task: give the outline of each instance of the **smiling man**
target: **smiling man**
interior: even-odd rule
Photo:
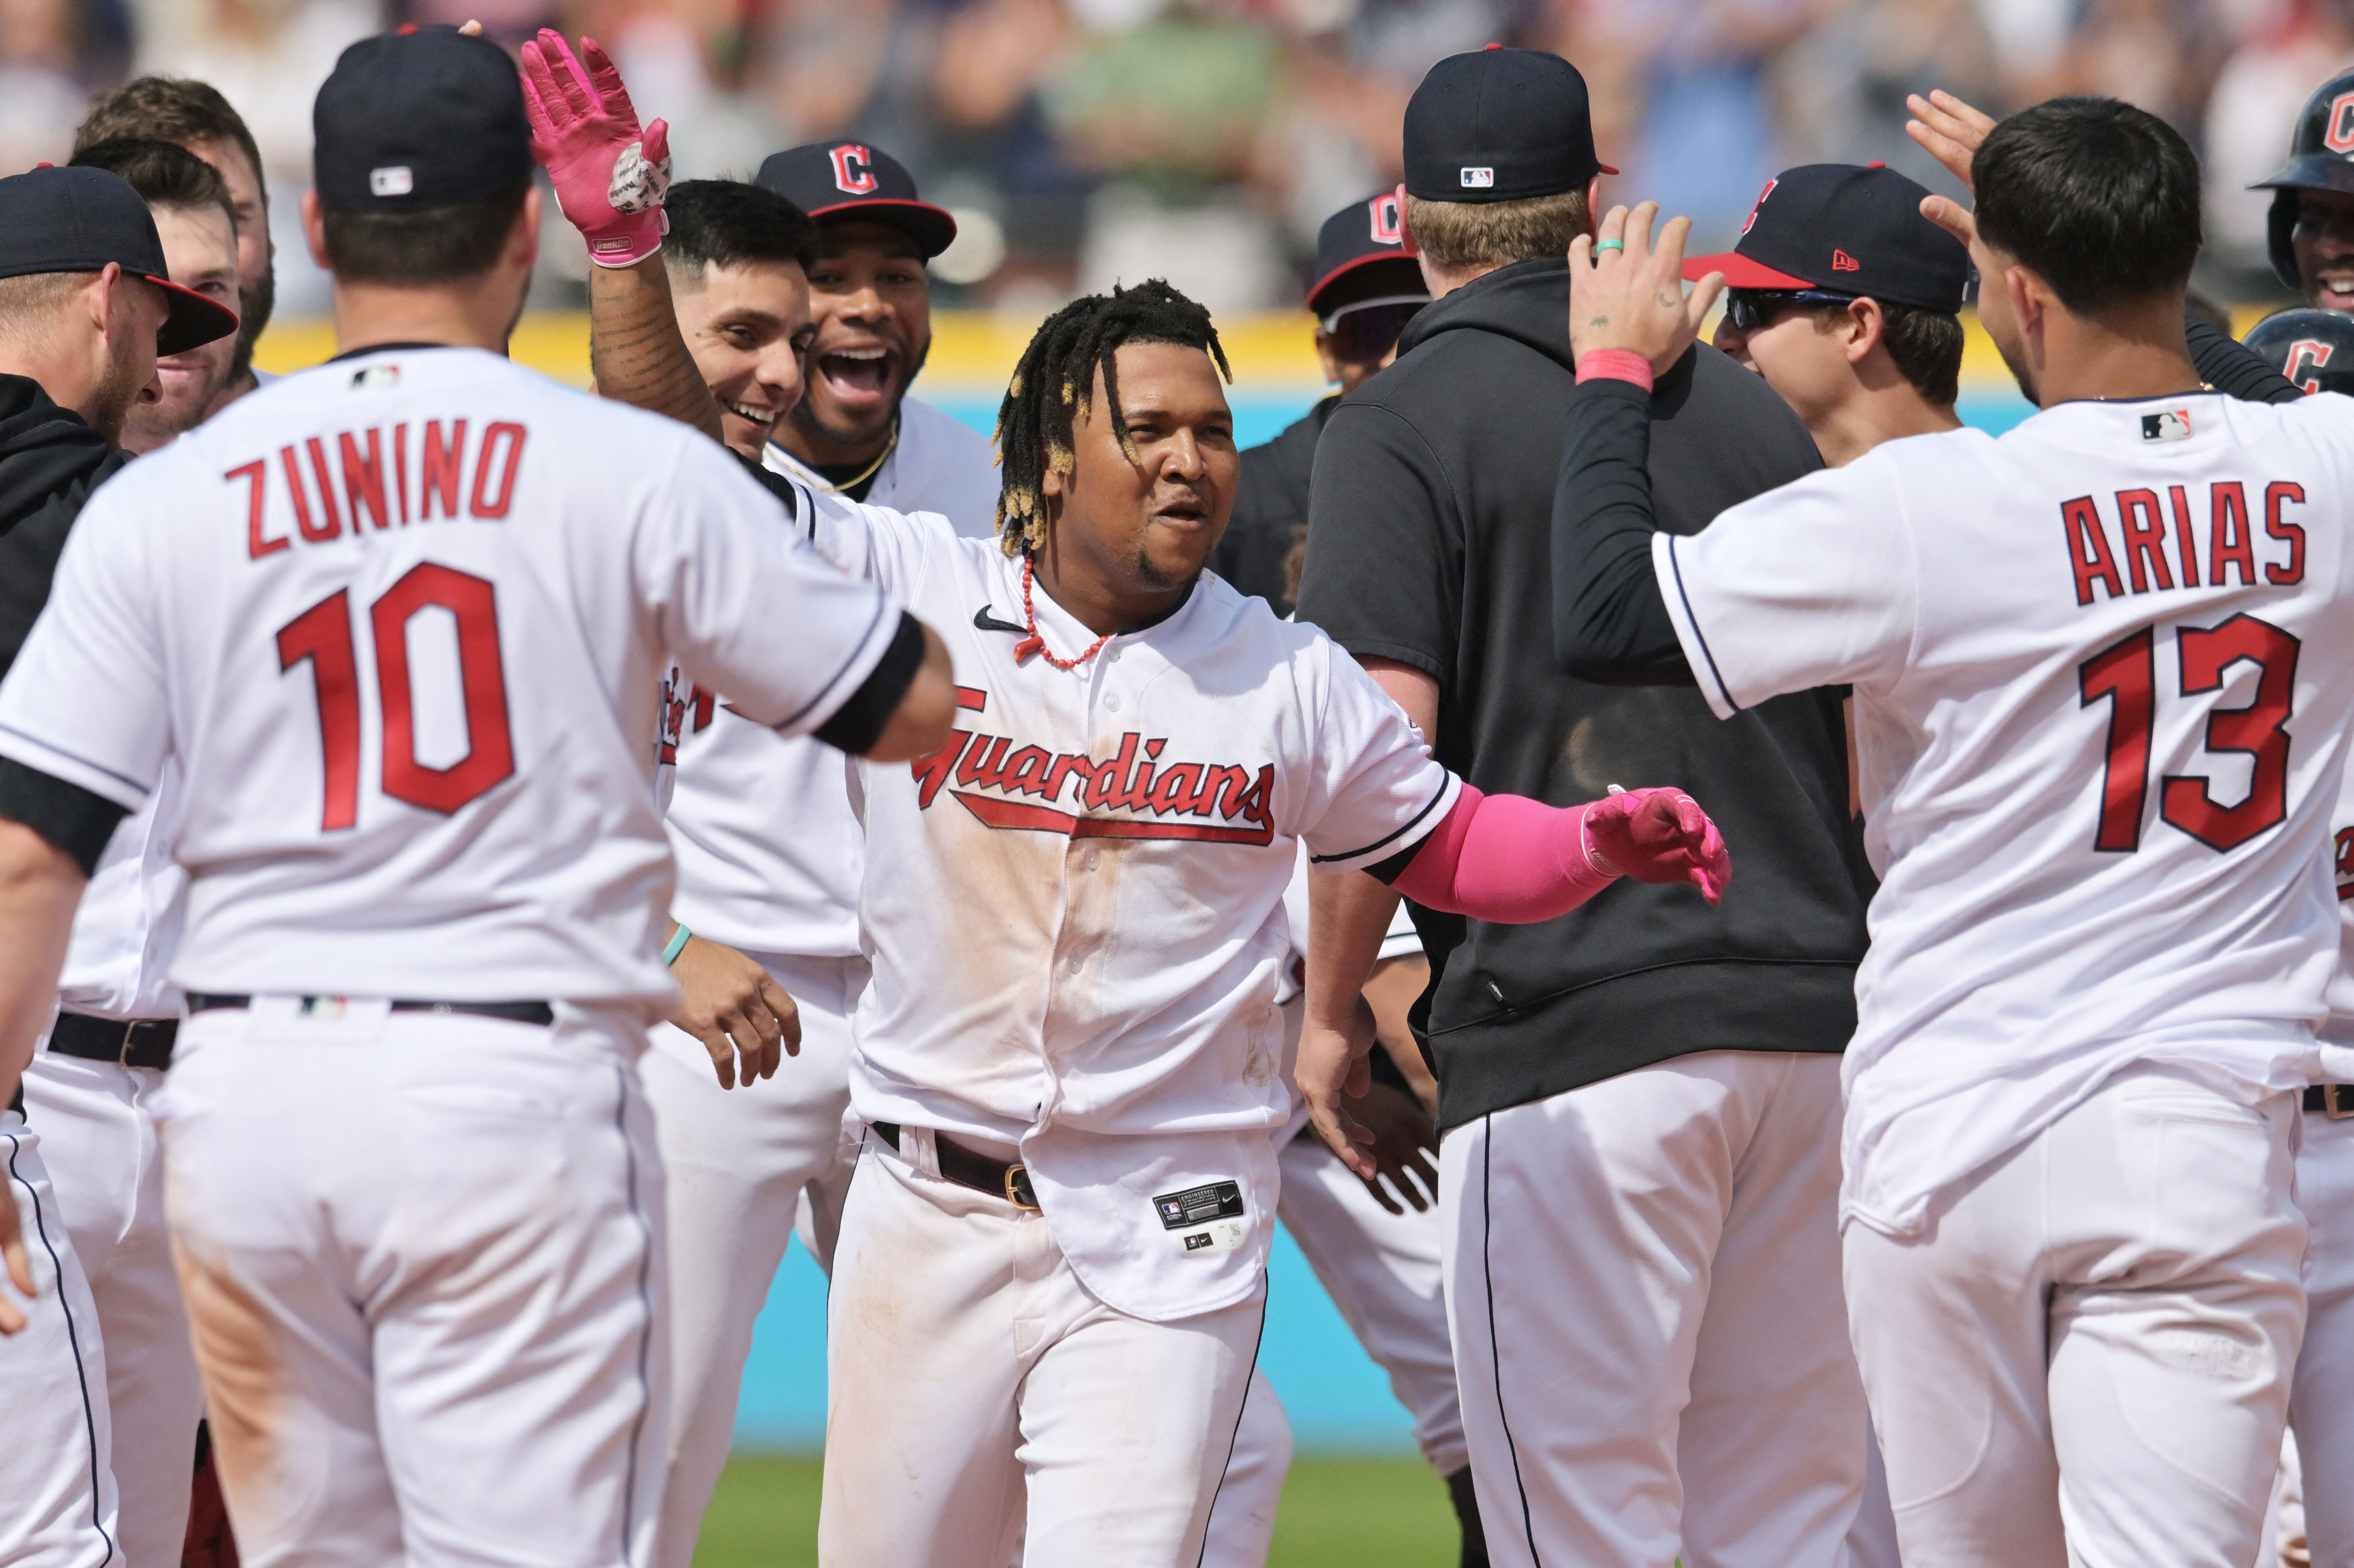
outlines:
[[[122,137],[90,146],[74,157],[77,164],[104,168],[125,178],[146,202],[155,222],[172,281],[234,313],[239,302],[239,263],[235,208],[225,181],[208,163],[170,142]],[[135,454],[152,451],[203,420],[235,372],[239,335],[229,335],[157,359],[158,398],[133,406],[125,421],[122,446]]]
[[[999,489],[987,441],[945,412],[907,394],[931,349],[930,282],[926,264],[954,239],[957,226],[949,212],[920,200],[915,181],[894,157],[862,143],[834,142],[801,146],[771,155],[759,168],[757,183],[787,197],[819,225],[819,260],[809,274],[815,334],[809,358],[807,393],[772,438],[770,466],[822,492],[903,511],[938,511],[963,533],[987,529]]]

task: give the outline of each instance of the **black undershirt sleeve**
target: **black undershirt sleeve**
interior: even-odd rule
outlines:
[[[896,633],[885,655],[854,694],[814,733],[817,738],[853,755],[862,755],[875,745],[925,661],[926,639],[921,622],[902,610]]]
[[[2302,390],[2274,369],[2268,361],[2201,318],[2194,314],[2185,316],[2186,340],[2197,372],[2203,383],[2239,400],[2272,403],[2294,402],[2303,396]]]
[[[20,822],[76,861],[86,877],[90,874],[126,810],[111,800],[11,758],[0,758],[0,817]]]
[[[1617,683],[1691,683],[1692,677],[1659,590],[1652,562],[1651,536],[1657,531],[1648,468],[1651,397],[1649,390],[1628,381],[1598,378],[1578,384],[1571,392],[1552,522],[1554,642],[1559,666],[1580,679]]]

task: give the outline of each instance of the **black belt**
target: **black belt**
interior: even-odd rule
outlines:
[[[2309,1086],[2303,1094],[2303,1109],[2311,1112],[2323,1112],[2333,1119],[2354,1118],[2354,1085],[2323,1084]]]
[[[177,1019],[131,1021],[111,1020],[61,1011],[49,1035],[48,1049],[54,1053],[88,1060],[115,1063],[122,1066],[164,1070],[170,1067],[178,1022]]]
[[[555,1020],[551,1006],[544,1001],[449,1001],[417,1000],[392,1000],[388,1007],[394,1012],[456,1014],[484,1017],[550,1027]],[[243,1010],[249,1007],[252,998],[248,994],[191,993],[187,1000],[190,1013],[218,1010]],[[302,997],[306,1012],[313,1003],[327,998]]]
[[[1024,1163],[998,1161],[967,1149],[935,1131],[934,1139],[940,1175],[947,1180],[1006,1201],[1021,1209],[1036,1212],[1039,1208]],[[899,1125],[878,1121],[871,1125],[896,1150],[901,1149]]]

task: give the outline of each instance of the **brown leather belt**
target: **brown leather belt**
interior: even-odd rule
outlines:
[[[48,1048],[53,1053],[87,1060],[113,1063],[128,1067],[164,1070],[170,1067],[178,1023],[177,1019],[125,1021],[60,1012],[52,1029]]]
[[[2334,1120],[2354,1118],[2354,1085],[2321,1084],[2307,1086],[2303,1097],[2303,1108],[2309,1112],[2323,1112]]]
[[[1024,1163],[997,1161],[958,1144],[935,1131],[934,1139],[940,1176],[947,1180],[1003,1200],[1024,1211],[1040,1210]],[[902,1149],[899,1124],[873,1122],[874,1129],[896,1150]]]

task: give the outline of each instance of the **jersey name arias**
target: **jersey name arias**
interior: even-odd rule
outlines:
[[[528,430],[520,421],[458,418],[408,421],[310,436],[228,469],[225,479],[248,486],[248,558],[259,561],[301,544],[316,545],[387,529],[438,521],[504,521],[514,505]],[[292,530],[270,501],[283,496],[291,504]]]
[[[1076,838],[1165,839],[1267,846],[1275,835],[1270,807],[1276,768],[1178,759],[1166,755],[1168,739],[1125,732],[1113,757],[1099,758],[1020,743],[1017,736],[958,728],[941,750],[911,765],[920,810],[930,810],[944,790],[989,828],[1059,833]],[[967,712],[986,713],[987,693],[960,685],[958,702]]]
[[[2078,606],[2092,605],[2096,587],[2111,599],[2172,589],[2233,586],[2289,588],[2305,579],[2306,540],[2299,517],[2307,499],[2304,484],[2294,481],[2231,479],[2163,487],[2126,489],[2104,497],[2086,495],[2064,501],[2060,509]]]

